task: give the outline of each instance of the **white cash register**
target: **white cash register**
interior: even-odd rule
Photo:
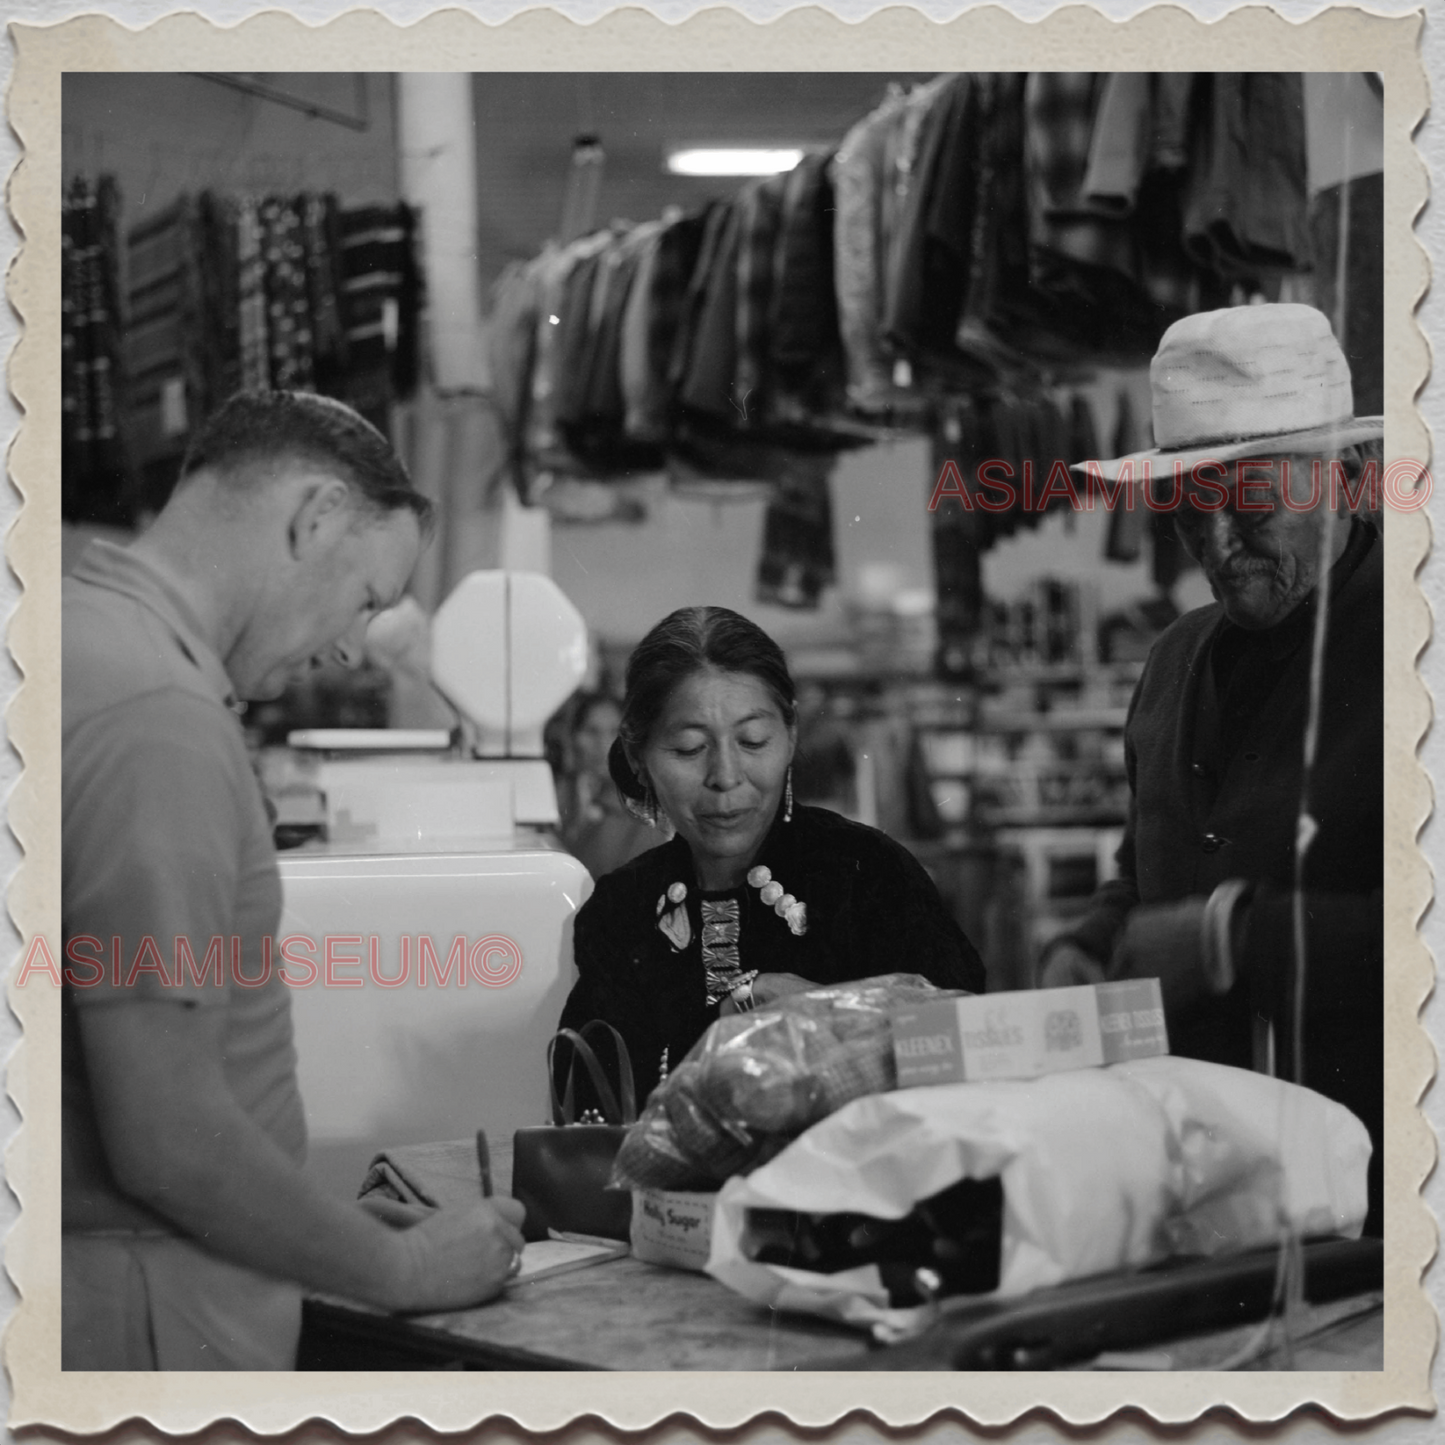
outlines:
[[[549,839],[558,811],[550,768],[543,756],[542,725],[581,682],[587,663],[585,624],[550,578],[528,573],[478,572],[467,576],[438,610],[432,623],[431,678],[464,719],[463,745],[447,734],[311,729],[287,740],[306,757],[324,809],[323,838],[280,856],[285,906],[277,946],[292,993],[299,1080],[311,1137],[310,1171],[331,1191],[354,1195],[371,1156],[386,1146],[464,1137],[483,1127],[497,1139],[547,1118],[544,1052],[571,983],[571,920],[592,887],[586,869]]]

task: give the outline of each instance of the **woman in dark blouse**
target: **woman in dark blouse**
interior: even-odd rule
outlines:
[[[918,973],[943,987],[982,991],[984,967],[917,860],[885,834],[821,809],[793,804],[790,774],[796,736],[794,689],[782,652],[762,629],[728,608],[697,607],[679,610],[656,625],[629,660],[620,734],[609,755],[609,771],[630,808],[675,831],[673,839],[603,876],[576,918],[574,940],[578,979],[562,1012],[561,1025],[577,1027],[597,1017],[615,1025],[626,1041],[642,1098],[720,1016],[812,987],[896,972]]]

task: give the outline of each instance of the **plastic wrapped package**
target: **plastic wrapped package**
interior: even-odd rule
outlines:
[[[895,1007],[950,995],[917,975],[894,974],[797,993],[752,1012],[729,1015],[717,1020],[653,1095],[619,1152],[613,1186],[695,1190],[709,1189],[772,1158],[803,1131],[856,1098],[896,1088],[896,1079],[890,1018]]]

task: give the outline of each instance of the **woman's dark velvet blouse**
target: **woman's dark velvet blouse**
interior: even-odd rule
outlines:
[[[949,912],[928,874],[908,851],[882,833],[820,808],[796,807],[791,821],[776,819],[752,863],[767,866],[775,880],[807,906],[807,931],[799,937],[746,883],[742,888],[739,951],[743,970],[794,974],[819,984],[833,984],[894,972],[918,973],[941,987],[983,992],[985,970],[977,952]],[[641,1100],[657,1084],[663,1054],[674,1068],[720,1012],[707,1004],[701,944],[700,892],[689,846],[679,836],[603,876],[575,920],[574,954],[579,976],[563,1010],[560,1025],[577,1028],[595,1018],[616,1026],[627,1043]],[[658,900],[676,883],[685,884],[691,939],[680,952],[658,926]]]

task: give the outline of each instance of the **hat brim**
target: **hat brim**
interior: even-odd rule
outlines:
[[[1073,463],[1070,468],[1076,472],[1097,474],[1108,480],[1116,480],[1123,468],[1146,461],[1191,466],[1204,461],[1230,462],[1248,457],[1267,459],[1284,454],[1327,453],[1347,446],[1383,438],[1384,416],[1366,416],[1327,426],[1181,449],[1154,448],[1111,459]]]

